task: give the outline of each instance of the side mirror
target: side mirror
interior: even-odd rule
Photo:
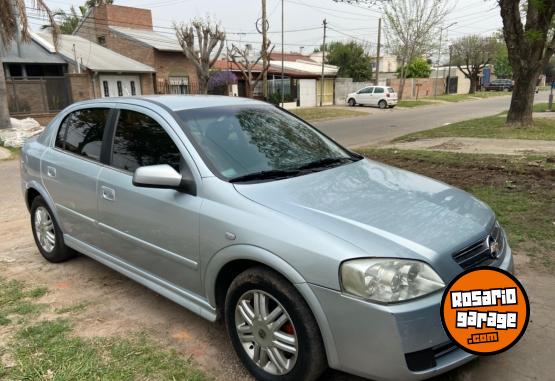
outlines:
[[[191,174],[182,175],[175,170],[174,168],[167,164],[160,165],[144,166],[136,169],[134,173],[132,182],[134,186],[150,188],[172,189],[193,195],[196,195],[196,184]]]

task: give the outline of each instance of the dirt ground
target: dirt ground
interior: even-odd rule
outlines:
[[[406,149],[417,150],[423,149],[436,151],[469,153],[484,153],[508,155],[537,154],[542,154],[555,155],[555,141],[512,139],[503,139],[450,137],[448,138],[420,139],[415,141],[395,143],[386,146],[382,148]]]
[[[76,332],[83,336],[100,336],[123,335],[127,332],[145,332],[168,348],[173,348],[187,357],[191,357],[209,374],[217,380],[237,380],[250,379],[237,360],[229,343],[223,325],[210,323],[130,280],[84,256],[60,265],[51,264],[42,259],[36,248],[32,238],[28,214],[21,195],[18,161],[0,161],[0,263],[0,276],[21,280],[31,285],[47,286],[50,292],[39,301],[57,308],[66,307],[80,303],[87,303],[88,307],[75,318]],[[553,275],[533,271],[527,264],[525,256],[516,254],[518,276],[525,286],[531,300],[531,319],[528,330],[520,343],[504,354],[482,358],[442,377],[441,380],[555,380],[555,325],[553,318],[555,311],[555,279]],[[328,371],[322,380],[361,380],[339,372]]]

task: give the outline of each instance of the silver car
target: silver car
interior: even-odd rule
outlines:
[[[489,207],[464,192],[428,178],[368,160],[344,148],[302,120],[278,108],[262,102],[232,97],[169,96],[94,100],[73,104],[54,118],[41,136],[26,143],[21,154],[22,185],[38,250],[50,262],[64,262],[80,252],[125,275],[211,321],[223,319],[238,357],[257,380],[315,380],[328,367],[373,379],[394,380],[417,380],[440,374],[471,360],[473,356],[455,347],[446,336],[440,320],[440,303],[444,286],[462,270],[483,264],[512,270],[512,254],[503,232]],[[501,250],[493,252],[487,246],[496,240]]]

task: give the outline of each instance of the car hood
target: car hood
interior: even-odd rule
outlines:
[[[235,184],[237,191],[251,200],[323,230],[355,245],[372,256],[416,257],[425,260],[432,260],[434,256],[450,254],[484,237],[493,224],[495,218],[490,208],[464,191],[426,177],[365,159],[354,163],[307,175],[283,180],[254,184]]]

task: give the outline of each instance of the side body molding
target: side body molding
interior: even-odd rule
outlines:
[[[204,266],[205,270],[203,280],[205,290],[205,294],[211,307],[216,307],[216,292],[215,288],[216,280],[221,269],[227,264],[233,261],[240,260],[248,260],[258,262],[267,266],[279,273],[291,282],[296,288],[307,303],[313,314],[319,326],[326,352],[328,363],[331,367],[339,367],[339,362],[332,333],[329,326],[327,319],[316,297],[303,277],[288,263],[275,254],[256,246],[239,244],[229,246],[214,254]]]

